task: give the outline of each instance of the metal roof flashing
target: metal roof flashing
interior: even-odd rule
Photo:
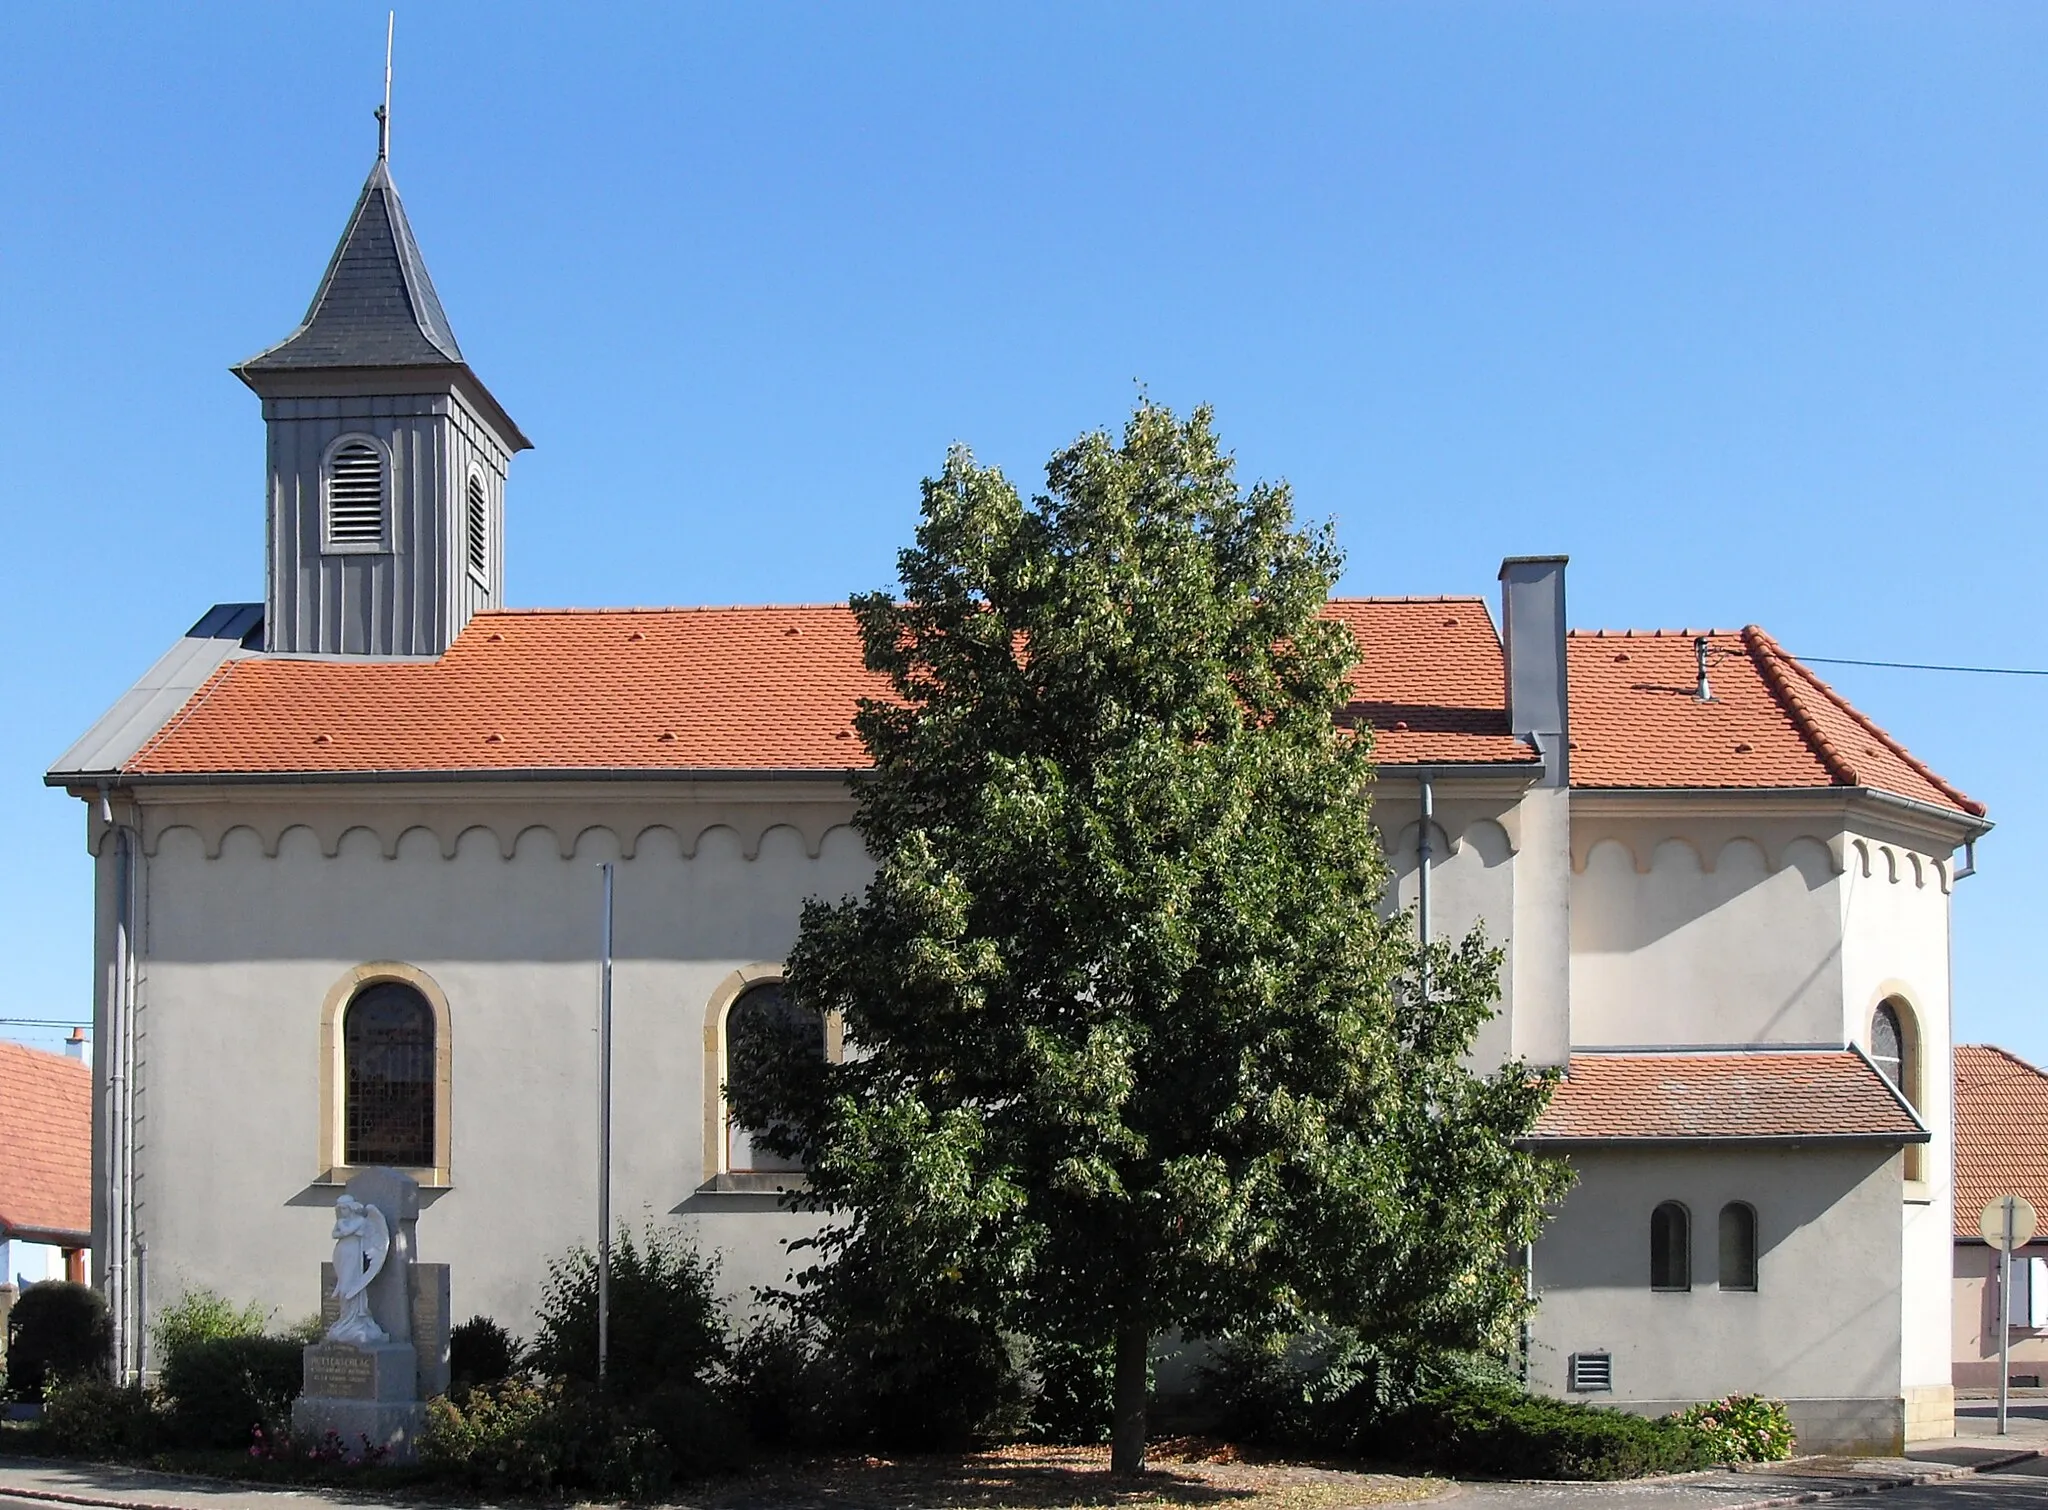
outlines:
[[[215,604],[48,769],[44,780],[48,786],[69,786],[84,780],[111,777],[172,719],[223,663],[256,655],[262,636],[264,608],[260,603]]]

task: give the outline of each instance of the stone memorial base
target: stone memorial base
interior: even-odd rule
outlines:
[[[387,1448],[392,1462],[410,1461],[414,1456],[425,1413],[417,1395],[418,1360],[415,1348],[407,1342],[362,1346],[320,1341],[303,1350],[303,1394],[293,1405],[292,1423],[294,1435],[317,1439],[332,1430],[343,1442],[352,1456],[361,1453],[365,1437],[371,1448]]]

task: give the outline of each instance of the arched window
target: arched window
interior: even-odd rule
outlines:
[[[385,980],[367,985],[349,1001],[343,1020],[345,1087],[344,1159],[348,1165],[431,1169],[435,1164],[435,1094],[437,1073],[434,1014],[423,994],[404,982]]]
[[[472,472],[468,478],[466,494],[466,556],[469,572],[481,583],[488,583],[489,552],[488,547],[488,504],[484,485],[480,476]]]
[[[1910,1098],[1905,1077],[1905,1044],[1901,1021],[1895,1007],[1889,1002],[1879,1004],[1873,1016],[1871,1027],[1871,1058],[1892,1084]]]
[[[341,441],[328,456],[325,476],[326,544],[329,550],[380,550],[384,547],[387,483],[384,452],[370,439],[357,437]]]
[[[1758,1287],[1757,1273],[1757,1224],[1755,1210],[1745,1203],[1735,1202],[1724,1205],[1719,1216],[1719,1288],[1724,1291],[1755,1291]]]
[[[736,1108],[745,1104],[749,1087],[777,1060],[793,1055],[824,1061],[827,1056],[825,1024],[820,1017],[788,1000],[780,980],[763,980],[748,987],[730,1004],[725,1021],[725,1169],[733,1174],[801,1171],[801,1161],[757,1145],[755,1134],[764,1129],[748,1129]]]
[[[1651,1286],[1653,1290],[1684,1291],[1691,1289],[1690,1248],[1691,1237],[1689,1213],[1683,1205],[1676,1202],[1665,1202],[1655,1208],[1651,1222]]]

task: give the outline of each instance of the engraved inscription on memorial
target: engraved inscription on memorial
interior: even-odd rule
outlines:
[[[309,1395],[341,1399],[374,1399],[376,1395],[376,1371],[374,1359],[367,1354],[335,1348],[309,1348],[305,1361],[305,1388]]]

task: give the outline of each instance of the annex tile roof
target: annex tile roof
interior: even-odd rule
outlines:
[[[1953,1211],[1955,1236],[1978,1239],[1980,1213],[1991,1200],[2017,1194],[2048,1214],[2048,1074],[1997,1046],[1957,1045],[1954,1051],[1955,1158]]]
[[[1706,633],[1711,701],[1697,699],[1696,631],[1573,632],[1568,641],[1571,784],[1576,788],[1870,788],[1937,808],[1979,818],[1986,810],[1933,772],[1756,627]]]
[[[0,1236],[81,1248],[90,1242],[91,1144],[91,1073],[82,1062],[0,1040]]]
[[[1781,1050],[1600,1052],[1574,1053],[1529,1141],[1564,1146],[1622,1142],[1646,1144],[1827,1139],[1904,1143],[1925,1141],[1929,1135],[1874,1066],[1851,1049],[1785,1049]]]
[[[309,369],[462,364],[464,360],[416,243],[383,156],[374,165],[302,323],[288,338],[240,365],[238,372],[251,373]]]

